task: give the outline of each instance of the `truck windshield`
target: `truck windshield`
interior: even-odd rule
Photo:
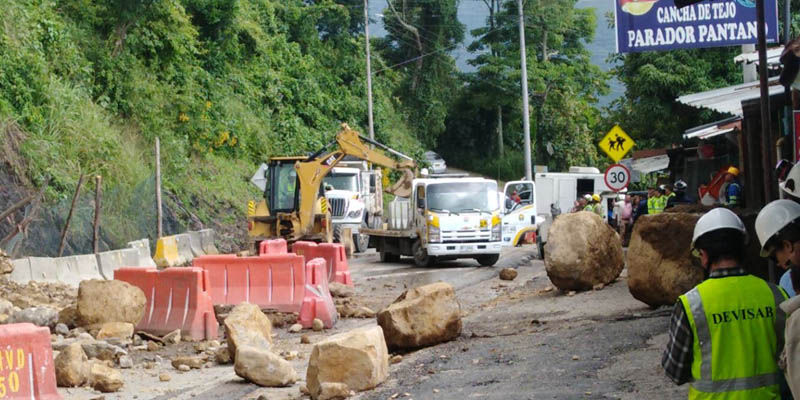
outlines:
[[[357,175],[353,174],[335,174],[331,173],[323,179],[324,184],[332,186],[334,190],[358,191],[357,182]]]
[[[451,182],[447,183],[437,183],[428,185],[427,190],[427,205],[430,210],[446,210],[454,212],[466,212],[470,211],[483,212],[492,212],[498,209],[497,186],[496,182]]]

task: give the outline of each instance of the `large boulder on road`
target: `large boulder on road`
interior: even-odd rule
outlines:
[[[237,375],[260,386],[271,387],[279,387],[291,385],[297,381],[297,375],[290,363],[272,352],[268,349],[264,348],[257,348],[246,345],[241,345],[236,349],[234,370]]]
[[[246,303],[241,303],[235,307],[225,319],[224,324],[228,338],[227,342],[230,355],[235,358],[237,347],[242,346],[250,346],[258,349],[269,350],[272,346],[272,324],[269,318],[261,311],[260,307],[254,304]]]
[[[144,293],[141,289],[126,282],[115,280],[83,280],[79,285],[77,304],[78,319],[81,325],[85,326],[110,322],[127,322],[136,326],[144,315],[146,300]]]
[[[389,357],[382,328],[378,326],[361,328],[333,336],[317,343],[312,350],[307,371],[307,387],[313,400],[319,399],[323,393],[323,383],[343,383],[351,390],[358,391],[372,389],[387,379],[389,367]]]
[[[599,216],[590,212],[582,212],[560,215],[549,228],[547,242],[545,246],[545,266],[548,277],[555,286],[564,291],[581,290],[589,290],[600,284],[605,285],[614,281],[620,274],[624,266],[624,259],[621,241],[618,234]]]
[[[702,281],[704,272],[691,253],[691,243],[694,227],[701,214],[680,213],[676,212],[642,216],[638,219],[635,225],[628,251],[628,286],[633,297],[653,307],[674,304],[679,296],[683,294]]]
[[[389,348],[411,349],[433,345],[454,339],[460,335],[462,326],[459,304],[455,297],[455,290],[451,285],[443,282],[439,282],[408,290],[402,294],[390,305],[379,313],[377,317],[378,324],[382,327]]]

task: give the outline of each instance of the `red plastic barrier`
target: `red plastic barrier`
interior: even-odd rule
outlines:
[[[338,282],[349,286],[353,286],[353,284],[350,273],[345,249],[343,245],[336,243],[320,243],[317,247],[314,257],[319,257],[326,260],[328,267],[328,278],[329,282]]]
[[[268,254],[272,255],[287,254],[287,243],[285,239],[275,239],[273,240],[266,240],[261,242],[259,248],[259,255],[264,255]]]
[[[321,318],[327,327],[332,327],[338,318],[328,286],[326,263],[324,259],[316,259],[306,265],[304,256],[288,253],[280,255],[263,255],[255,257],[238,257],[230,255],[200,256],[193,260],[194,266],[206,270],[209,275],[209,292],[214,304],[238,304],[245,301],[266,308],[271,308],[283,312],[298,312],[304,326],[310,327],[314,318]]]
[[[218,323],[215,317],[212,300],[208,291],[209,285],[209,273],[199,268],[169,268],[162,271],[152,268],[135,268],[125,267],[115,271],[114,279],[127,282],[142,289],[147,300],[144,316],[136,328],[159,336],[180,329],[183,336],[199,340],[210,340],[218,338]]]
[[[298,321],[304,328],[310,328],[315,318],[322,320],[326,328],[332,328],[338,319],[338,315],[329,290],[326,272],[327,271],[325,259],[317,258],[310,261],[306,264],[306,276],[309,280],[306,284],[306,289]]]
[[[51,400],[62,399],[57,390],[53,352],[51,345],[49,328],[43,327],[38,327],[30,323],[0,325],[0,397],[12,399],[42,399]]]
[[[322,258],[326,260],[328,271],[328,282],[338,282],[349,286],[353,286],[351,275],[349,269],[346,253],[343,245],[336,243],[322,243],[318,245],[312,242],[298,241],[293,244],[292,251],[296,254],[305,256],[306,260],[310,260],[316,258]]]
[[[194,266],[208,271],[211,285],[209,291],[214,304],[238,304],[242,302],[247,302],[264,307],[274,308],[282,312],[299,312],[303,300],[305,282],[304,257],[288,253],[280,255],[263,255],[256,257],[238,257],[229,255],[215,256],[203,256],[195,258],[193,262]]]

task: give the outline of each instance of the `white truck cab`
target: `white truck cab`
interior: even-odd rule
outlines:
[[[357,253],[366,251],[369,239],[367,235],[362,233],[361,229],[365,227],[373,227],[381,224],[382,212],[381,170],[370,170],[366,162],[360,161],[342,161],[339,166],[333,168],[329,174],[323,179],[324,192],[330,209],[335,240],[340,241],[343,230],[347,228],[351,230]]]
[[[521,244],[526,233],[535,232],[539,223],[544,221],[544,218],[538,216],[537,211],[535,183],[531,181],[520,180],[506,183],[501,197],[503,209],[502,226],[502,240],[504,246],[516,246]]]

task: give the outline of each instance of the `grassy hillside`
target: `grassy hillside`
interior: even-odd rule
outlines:
[[[103,247],[120,247],[125,241],[154,235],[155,211],[152,199],[153,156],[152,147],[156,136],[161,140],[163,185],[168,208],[168,231],[185,227],[212,226],[242,236],[246,199],[258,196],[247,181],[258,164],[270,155],[308,153],[332,139],[341,121],[360,128],[366,125],[363,42],[356,25],[359,10],[324,1],[276,0],[19,0],[7,2],[0,17],[0,130],[4,153],[0,157],[6,175],[15,176],[20,186],[39,187],[49,175],[48,204],[43,222],[33,226],[44,238],[58,233],[80,173],[104,176]],[[392,92],[403,77],[389,70],[374,78],[376,139],[405,152],[419,155],[420,149]],[[88,251],[80,223],[73,230],[68,253]],[[90,218],[91,182],[78,214]],[[52,255],[52,246],[26,246],[25,252]],[[10,204],[16,197],[8,194],[0,197],[0,211]],[[11,228],[0,224],[2,235]],[[372,61],[382,70],[380,57]]]

